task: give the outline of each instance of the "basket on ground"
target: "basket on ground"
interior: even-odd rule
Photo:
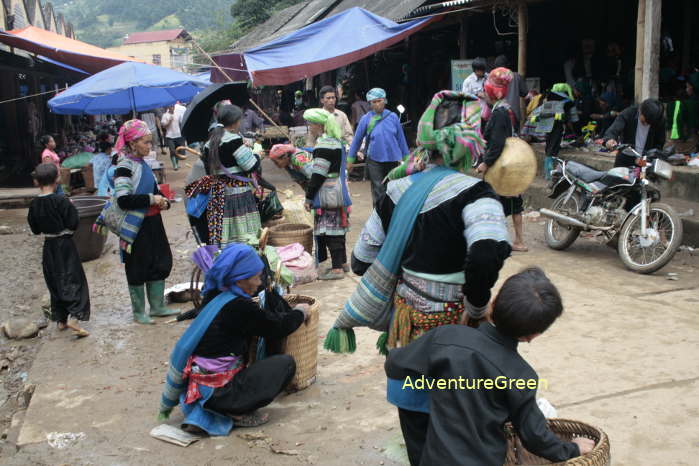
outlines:
[[[309,254],[312,254],[313,246],[313,228],[307,224],[295,223],[286,223],[271,227],[268,243],[269,245],[277,247],[284,246],[295,243],[300,243]]]
[[[565,441],[570,441],[574,437],[584,437],[595,441],[595,446],[591,452],[564,462],[552,463],[531,453],[525,449],[515,431],[510,424],[506,424],[505,433],[508,445],[505,466],[520,465],[550,465],[583,466],[606,466],[610,464],[610,446],[608,436],[601,430],[581,422],[564,419],[548,419],[548,426],[559,438]]]
[[[320,302],[315,298],[308,296],[291,294],[283,297],[292,308],[299,304],[309,304],[310,318],[294,332],[281,341],[281,354],[287,354],[294,358],[296,365],[296,372],[290,384],[286,387],[286,391],[298,391],[306,388],[315,382],[317,371],[318,341],[318,330]],[[248,364],[255,363],[258,338],[254,337],[251,342],[248,358]]]

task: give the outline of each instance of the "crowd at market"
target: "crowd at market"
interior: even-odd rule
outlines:
[[[294,95],[294,114],[279,115],[279,122],[308,127],[307,140],[274,145],[267,156],[304,189],[304,208],[313,215],[316,262],[319,280],[343,280],[350,271],[362,278],[325,339],[325,349],[352,353],[356,347],[353,326],[385,330],[376,345],[387,355],[388,401],[396,407],[411,464],[502,464],[507,446],[501,428],[510,420],[528,450],[552,461],[563,461],[589,452],[595,443],[586,438],[561,441],[549,429],[536,400],[536,390],[507,387],[500,390],[422,390],[406,387],[406,380],[427,375],[432,378],[537,380],[536,373],[517,352],[518,342],[530,342],[545,332],[564,311],[558,289],[539,267],[530,268],[508,278],[495,297],[491,292],[510,254],[529,250],[524,242],[521,194],[504,196],[494,180],[508,137],[546,141],[547,172],[567,133],[611,149],[622,141],[642,150],[664,147],[666,126],[673,131],[692,131],[699,71],[688,75],[676,110],[666,119],[664,106],[654,98],[624,109],[623,82],[618,74],[603,85],[594,79],[594,62],[568,63],[566,78],[541,95],[530,91],[503,55],[490,64],[483,58],[476,58],[460,92],[445,90],[436,93],[420,118],[415,141],[407,141],[400,116],[386,107],[390,96],[381,87],[354,93],[350,115],[337,108],[338,90],[330,85],[320,89],[318,108],[308,108],[300,91]],[[111,197],[94,226],[97,232],[117,234],[135,322],[154,325],[154,318],[177,314],[165,305],[165,281],[172,270],[173,258],[161,214],[172,202],[160,190],[150,162],[155,147],[167,146],[174,171],[180,168],[175,148],[196,142],[201,155],[193,165],[185,187],[187,216],[203,242],[219,250],[204,278],[201,310],[173,348],[159,413],[163,420],[180,404],[187,431],[225,436],[234,428],[262,425],[269,418],[259,411],[284,391],[295,372],[295,360],[278,353],[247,366],[249,337],[282,338],[296,331],[309,316],[308,306],[298,305],[276,314],[253,299],[270,278],[269,266],[259,254],[263,192],[262,161],[263,156],[243,135],[262,129],[264,122],[256,111],[221,101],[212,108],[207,141],[184,141],[180,127],[186,108],[179,104],[122,122],[107,120],[80,144],[91,156],[97,194]],[[34,176],[41,193],[31,204],[28,220],[33,233],[45,235],[43,267],[51,298],[51,319],[81,337],[89,334],[77,324],[90,318],[88,283],[70,235],[77,227],[77,212],[59,186],[62,159],[51,136],[41,140],[44,150]],[[363,162],[371,185],[373,210],[350,252],[346,243],[353,209],[347,173]],[[619,154],[615,166],[634,165]],[[514,237],[508,231],[506,217],[513,217]],[[526,97],[526,110],[519,104]]]

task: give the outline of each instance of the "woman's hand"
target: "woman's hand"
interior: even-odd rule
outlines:
[[[153,198],[154,200],[152,205],[156,205],[160,207],[162,205],[164,197],[161,195],[154,195]]]
[[[310,306],[307,304],[300,304],[296,305],[295,309],[301,311],[304,315],[304,322],[308,322],[310,318],[311,314],[310,313]]]

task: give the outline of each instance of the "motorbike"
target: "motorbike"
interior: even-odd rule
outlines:
[[[618,167],[605,171],[599,171],[580,163],[556,158],[557,166],[551,173],[552,177],[549,187],[549,197],[555,200],[550,209],[540,209],[540,214],[548,218],[545,227],[545,240],[548,246],[555,250],[563,250],[571,246],[582,232],[595,232],[610,246],[616,245],[619,257],[627,268],[641,274],[653,273],[668,264],[681,244],[683,233],[681,220],[672,207],[661,202],[660,192],[655,182],[672,179],[672,166],[666,161],[668,154],[655,149],[640,155],[631,145],[621,145],[616,148],[625,155],[636,158],[636,168]]]

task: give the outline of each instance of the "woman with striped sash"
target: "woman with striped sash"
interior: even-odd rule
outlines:
[[[114,174],[114,197],[120,209],[128,211],[120,235],[120,247],[128,282],[134,320],[142,325],[155,323],[149,316],[166,316],[175,314],[179,311],[167,309],[164,304],[165,279],[169,276],[172,268],[172,255],[160,212],[169,209],[170,203],[160,192],[154,175],[150,166],[142,159],[150,153],[152,144],[152,136],[146,123],[140,120],[129,120],[121,127],[115,149],[121,154]],[[145,311],[145,299],[146,291],[150,307],[150,315]]]

